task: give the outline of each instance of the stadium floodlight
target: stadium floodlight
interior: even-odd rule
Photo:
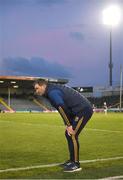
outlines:
[[[112,58],[112,27],[117,26],[119,24],[121,17],[121,10],[119,6],[117,5],[112,5],[103,10],[103,23],[108,26],[110,27],[110,55],[109,70],[109,86],[112,87],[112,71],[113,67]]]
[[[122,112],[122,89],[123,91],[122,82],[123,77],[122,73],[123,75],[122,70],[122,64],[120,67],[120,109]]]
[[[15,81],[11,81],[11,84],[16,84],[16,82]]]
[[[0,83],[4,83],[5,82],[1,80]]]
[[[18,88],[20,86],[17,85],[15,86],[12,87],[14,88]]]
[[[112,27],[113,26],[117,26],[119,24],[121,17],[121,10],[119,6],[117,5],[112,5],[103,10],[103,22],[104,24]]]

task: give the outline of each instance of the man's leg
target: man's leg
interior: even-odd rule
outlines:
[[[65,133],[68,143],[69,152],[70,156],[70,161],[69,161],[70,163],[65,164],[64,168],[64,172],[69,172],[80,171],[81,169],[79,161],[79,148],[78,135],[69,135],[67,131]]]
[[[79,145],[78,136],[81,131],[80,128],[82,127],[82,123],[84,119],[83,120],[83,116],[78,122],[74,121],[72,125],[72,126],[75,131],[75,135],[68,135],[68,133],[66,129],[65,134],[68,144],[69,153],[70,157],[70,161],[77,162],[79,162]]]
[[[69,156],[70,156],[69,160],[73,162],[74,160],[74,147],[72,139],[73,138],[69,135],[68,134],[67,130],[66,129],[65,134],[67,140],[69,152]]]
[[[78,123],[75,128],[75,131],[76,135],[79,135],[80,133],[83,129],[87,123],[91,118],[93,113],[93,110],[87,110],[89,109],[85,110],[82,114],[82,116],[79,121],[80,121],[82,122],[78,122]],[[81,115],[80,114],[80,116],[81,116]]]
[[[78,119],[79,119],[77,123],[74,119],[73,124],[73,128],[75,132],[75,135],[71,135],[73,136],[72,140],[73,138],[74,150],[74,160],[75,162],[79,162],[79,140],[78,142],[79,135],[82,130],[90,119],[93,113],[94,112],[90,109],[86,109],[86,110],[82,112],[83,113],[79,115]]]
[[[78,118],[78,121],[75,120],[77,119],[74,120],[72,125],[75,132],[75,135],[71,135],[70,137],[66,131],[65,135],[66,133],[66,139],[67,137],[68,144],[70,155],[70,159],[75,163],[72,168],[76,166],[78,166],[78,169],[80,169],[79,160],[79,144],[78,137],[80,133],[87,123],[88,121],[91,117],[93,113],[94,112],[90,111],[86,110],[88,111],[83,112],[81,116],[81,117]],[[68,171],[71,170],[71,164],[66,170]]]
[[[79,119],[78,117],[78,122],[77,122],[74,120],[72,125],[74,130],[75,130],[75,135],[70,135],[72,136],[68,135],[68,133],[66,129],[65,134],[68,144],[68,147],[70,156],[70,160],[74,162],[79,162],[79,144],[78,137],[80,133],[84,127],[87,123],[91,116],[92,115],[88,116],[83,117],[85,116],[83,116]]]

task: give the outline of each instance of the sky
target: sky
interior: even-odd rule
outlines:
[[[109,54],[109,37],[110,29],[102,23],[102,10],[111,4],[118,4],[123,10],[123,0],[0,0],[0,75],[14,75],[35,76],[57,78],[64,78],[69,79],[69,84],[72,86],[109,86],[109,70],[108,66],[110,57]],[[120,77],[120,65],[123,65],[123,19],[122,17],[120,24],[112,29],[112,46],[113,68],[113,85],[119,85]]]

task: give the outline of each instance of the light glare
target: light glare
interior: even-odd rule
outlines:
[[[11,84],[16,84],[16,82],[15,81],[11,81]]]
[[[19,87],[18,85],[16,85],[12,87],[16,88],[20,88]]]
[[[0,83],[4,83],[4,81],[0,80]]]
[[[103,10],[103,22],[105,25],[114,26],[118,25],[120,21],[121,17],[121,10],[119,6],[113,5],[111,6],[110,6],[107,8]]]

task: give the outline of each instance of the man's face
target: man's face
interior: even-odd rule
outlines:
[[[41,96],[45,93],[46,85],[44,83],[43,85],[35,84],[34,88],[37,95],[41,95]]]

